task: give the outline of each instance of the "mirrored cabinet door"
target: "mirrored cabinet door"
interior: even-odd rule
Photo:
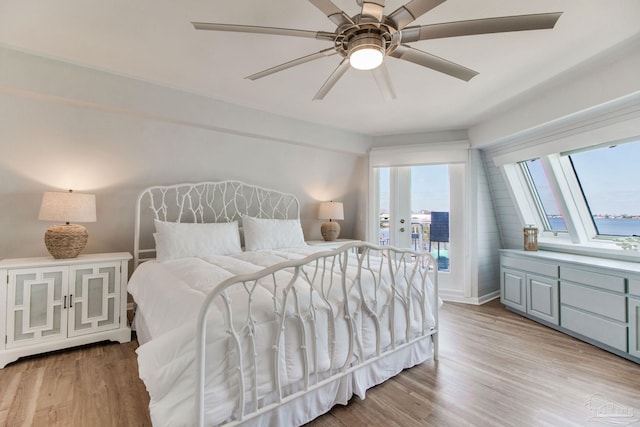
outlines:
[[[19,347],[49,340],[55,340],[66,337],[67,329],[67,316],[66,312],[67,296],[67,281],[68,267],[51,267],[11,270],[8,275],[7,333],[7,348]]]
[[[104,330],[113,329],[119,327],[119,311],[120,277],[119,262],[89,265],[71,266],[70,274],[69,296],[70,300],[69,311],[69,336],[77,336]]]

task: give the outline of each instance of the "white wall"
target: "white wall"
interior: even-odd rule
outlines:
[[[499,257],[499,251],[501,244],[497,220],[492,201],[490,185],[486,172],[481,150],[471,149],[470,154],[469,173],[473,176],[470,180],[474,187],[469,190],[473,194],[469,202],[475,205],[471,210],[474,214],[472,219],[473,223],[471,229],[476,231],[475,236],[476,251],[470,255],[476,257],[475,262],[472,258],[471,264],[478,270],[470,274],[472,280],[477,280],[477,294],[478,302],[483,302],[496,296],[499,292],[500,278],[499,266],[496,261]]]
[[[235,179],[293,193],[301,199],[303,228],[307,239],[320,239],[319,227],[322,221],[316,219],[318,201],[331,199],[345,202],[345,219],[342,223],[343,237],[355,237],[364,210],[362,193],[366,182],[366,150],[370,142],[364,136],[281,117],[216,101],[196,95],[0,47],[0,230],[0,258],[47,255],[42,233],[53,223],[37,221],[42,192],[71,189],[96,194],[98,222],[85,225],[91,234],[85,253],[109,251],[132,251],[133,241],[134,201],[139,191],[149,185],[208,180]]]

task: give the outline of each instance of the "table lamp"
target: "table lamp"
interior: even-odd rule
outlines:
[[[66,224],[52,225],[45,233],[45,244],[50,254],[57,259],[76,258],[86,245],[88,240],[88,233],[85,227],[71,222],[96,222],[96,214],[95,195],[75,193],[71,189],[67,192],[44,192],[39,214],[39,220],[50,221],[62,221]]]
[[[324,202],[320,203],[318,218],[321,219],[328,219],[329,221],[323,223],[321,227],[321,233],[325,241],[335,241],[338,237],[340,233],[340,225],[333,220],[344,220],[343,203],[341,202],[335,202],[331,201],[329,202]]]

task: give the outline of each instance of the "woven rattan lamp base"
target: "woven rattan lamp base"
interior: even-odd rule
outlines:
[[[321,226],[321,233],[325,241],[335,241],[338,237],[340,233],[340,225],[336,222],[330,221],[326,221]]]
[[[45,244],[50,254],[57,259],[64,259],[77,257],[87,244],[88,238],[88,232],[84,226],[75,224],[68,224],[64,225],[56,225],[49,227],[45,233]]]

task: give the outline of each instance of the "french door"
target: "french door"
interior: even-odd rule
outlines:
[[[430,164],[425,165],[378,167],[372,167],[373,198],[374,224],[370,225],[371,240],[379,244],[430,252],[437,260],[440,273],[439,281],[441,289],[464,292],[464,238],[463,227],[465,164]]]

